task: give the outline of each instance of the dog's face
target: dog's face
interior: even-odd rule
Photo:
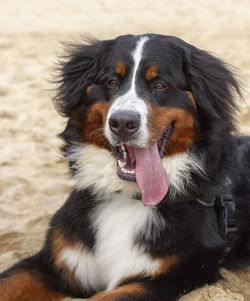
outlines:
[[[155,44],[155,39],[151,40],[147,37],[119,38],[114,44],[112,48],[103,58],[94,82],[87,87],[87,98],[91,99],[94,110],[102,116],[101,125],[104,129],[104,134],[110,145],[117,146],[124,144],[139,148],[147,148],[158,141],[161,157],[165,154],[171,155],[185,151],[190,147],[194,138],[194,124],[196,117],[196,106],[195,101],[189,89],[189,85],[182,70],[182,61],[173,50],[163,40]],[[159,144],[161,138],[169,139],[167,147]],[[104,144],[90,137],[89,141],[102,147]]]
[[[63,64],[62,75],[62,84],[59,91],[59,95],[64,113],[70,116],[68,127],[63,134],[65,139],[73,145],[80,144],[82,149],[91,146],[95,147],[95,157],[98,150],[100,154],[108,152],[111,156],[103,161],[110,160],[116,165],[111,168],[116,178],[127,183],[137,182],[145,205],[157,205],[168,192],[168,181],[173,186],[179,186],[181,173],[187,178],[180,180],[186,182],[188,178],[187,171],[201,169],[201,163],[192,152],[192,147],[204,128],[201,118],[207,123],[211,123],[216,119],[218,114],[223,104],[219,103],[212,106],[211,101],[215,101],[211,95],[223,89],[227,84],[218,82],[218,86],[212,84],[204,78],[203,70],[205,61],[208,71],[208,77],[219,71],[225,77],[227,70],[223,68],[220,61],[207,54],[196,49],[176,38],[156,35],[145,35],[141,36],[123,36],[111,41],[96,42],[89,46],[79,46],[72,51],[69,62]],[[79,162],[79,157],[84,155],[71,150],[71,160],[78,163],[77,170],[81,169],[79,164],[83,164],[84,158]],[[211,90],[204,96],[209,84]],[[117,185],[113,190],[120,190],[121,186]],[[102,177],[102,165],[98,173]],[[224,115],[226,116],[228,110],[224,107]],[[193,63],[189,62],[193,55]],[[210,70],[213,64],[215,69]],[[200,63],[204,65],[196,67]]]

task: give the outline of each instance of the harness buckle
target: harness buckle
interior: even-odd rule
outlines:
[[[223,199],[223,197],[219,196],[217,196],[215,200],[215,206],[217,210],[218,214],[218,218],[220,230],[222,236],[228,236],[228,239],[232,239],[234,236],[234,234],[238,232],[238,229],[237,220],[235,216],[235,201],[232,199]]]

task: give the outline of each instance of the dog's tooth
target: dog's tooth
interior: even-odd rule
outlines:
[[[129,170],[123,167],[121,169],[122,172],[128,174],[135,175],[135,170]]]
[[[121,147],[124,159],[125,158],[127,158],[127,152],[125,147],[122,143]]]
[[[120,168],[123,168],[126,164],[126,163],[119,160],[118,159],[118,164]]]
[[[125,167],[121,168],[122,172],[126,173],[130,172],[125,168],[123,168]]]

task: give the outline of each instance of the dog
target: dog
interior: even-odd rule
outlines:
[[[250,259],[250,138],[236,135],[235,117],[241,92],[237,79],[230,67],[221,60],[175,37],[153,34],[137,35],[127,35],[106,41],[90,40],[81,44],[68,45],[67,52],[60,64],[55,101],[58,111],[69,120],[65,129],[60,135],[64,142],[63,150],[76,185],[66,202],[53,216],[44,246],[37,254],[18,263],[0,275],[0,301],[57,301],[67,296],[85,298],[95,301],[163,301],[174,301],[184,294],[207,283],[211,284],[221,278],[219,271],[220,267],[239,268],[249,265]]]

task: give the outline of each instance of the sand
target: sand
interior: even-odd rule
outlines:
[[[90,34],[100,39],[112,38],[120,34],[153,32],[178,36],[203,49],[210,51],[235,66],[245,86],[244,94],[246,101],[242,105],[242,111],[239,117],[240,126],[239,131],[245,134],[250,132],[250,5],[249,0],[172,1],[166,0],[151,1],[141,0],[135,1],[99,0],[78,0],[68,1],[64,0],[22,1],[15,0],[9,1],[2,0],[0,14],[0,146],[0,271],[25,257],[34,254],[42,246],[49,220],[55,211],[62,205],[74,184],[69,175],[67,165],[59,151],[60,142],[57,135],[64,127],[66,121],[55,112],[51,99],[53,85],[50,84],[52,70],[56,61],[56,55],[62,51],[58,41],[77,40],[82,33]],[[183,297],[182,301],[245,301],[250,300],[250,271],[231,271],[223,270],[224,279],[212,286],[206,286]]]

